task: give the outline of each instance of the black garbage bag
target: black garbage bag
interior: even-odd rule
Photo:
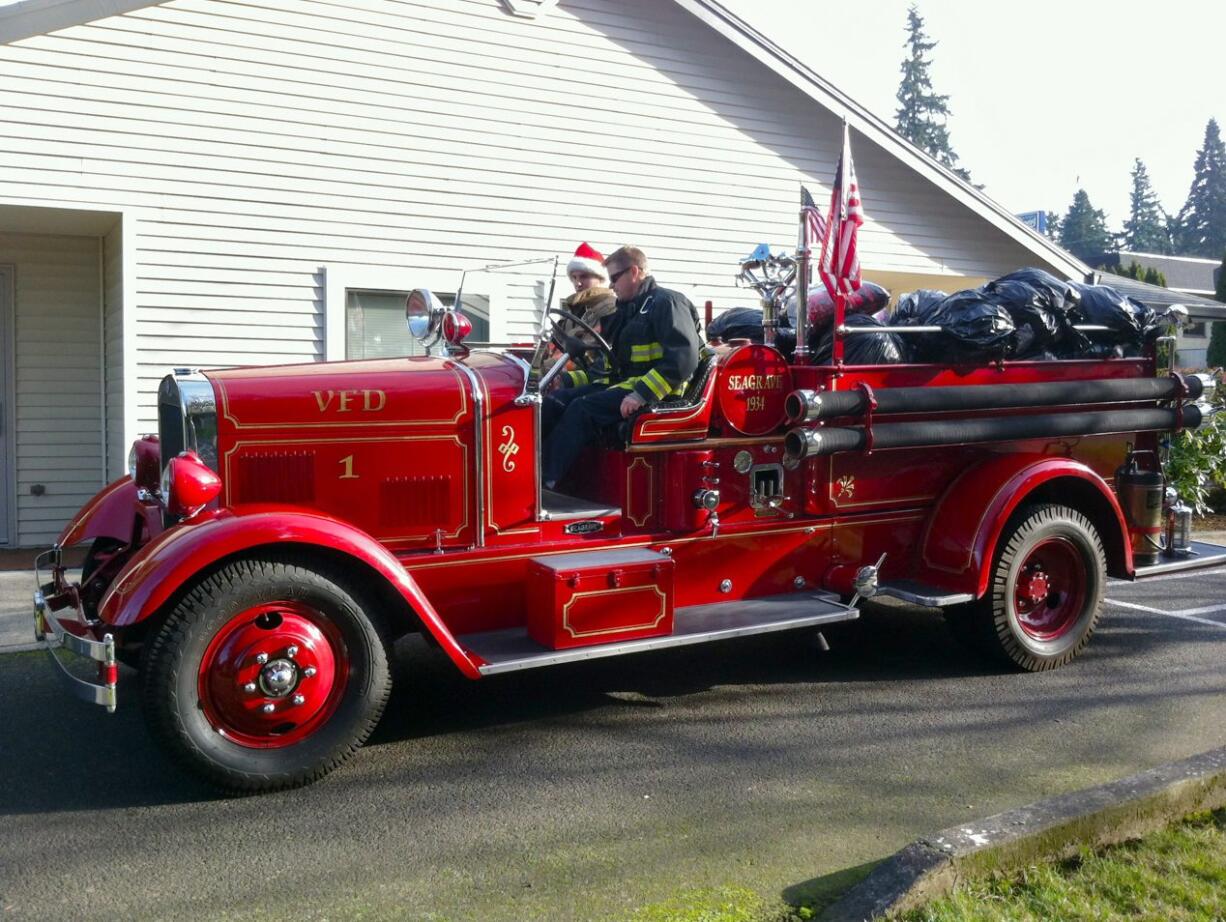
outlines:
[[[844,339],[844,363],[851,365],[869,365],[902,364],[909,361],[908,349],[903,337],[894,333],[882,333],[851,335]],[[828,324],[815,336],[813,358],[814,364],[829,364],[832,356],[832,324]],[[868,314],[851,314],[844,319],[848,327],[881,327],[885,325]]]
[[[888,321],[889,325],[906,326],[935,326],[937,322],[935,318],[936,309],[949,295],[943,291],[931,289],[920,289],[902,295]],[[943,361],[944,337],[938,333],[906,334],[904,341],[907,347],[908,361],[925,363]]]
[[[1002,358],[1009,355],[1014,345],[1016,326],[1008,310],[993,297],[982,289],[973,289],[955,293],[944,300],[931,313],[929,322],[942,327],[942,335],[949,350],[947,358],[965,359]]]
[[[1036,290],[1041,305],[1048,310],[1066,313],[1076,305],[1080,296],[1075,283],[1066,282],[1043,270],[1035,268],[1023,268],[1007,274],[989,283],[984,287],[990,290],[1002,284],[1015,282],[1025,284]]]
[[[929,325],[929,319],[933,311],[949,294],[943,291],[930,289],[921,289],[901,295],[890,322],[895,325]]]
[[[1107,326],[1109,330],[1092,332],[1087,334],[1092,342],[1138,347],[1153,340],[1161,333],[1162,323],[1154,311],[1142,303],[1122,294],[1109,286],[1076,284],[1081,299],[1073,314],[1082,323]]]
[[[735,339],[747,339],[759,343],[763,341],[763,313],[761,309],[745,307],[734,307],[725,311],[713,319],[706,329],[708,339],[712,341],[720,339],[726,342]]]
[[[763,313],[761,309],[742,307],[729,309],[714,319],[707,329],[707,336],[709,341],[721,340],[726,342],[736,339],[747,339],[755,343],[764,343]],[[780,325],[776,329],[776,348],[787,357],[791,357],[795,349],[796,339],[795,331],[787,325],[787,317],[780,317]]]

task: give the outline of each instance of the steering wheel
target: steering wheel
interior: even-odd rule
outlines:
[[[571,358],[579,362],[586,368],[591,364],[585,357],[588,351],[597,350],[605,355],[611,367],[613,363],[613,354],[612,347],[594,327],[581,318],[562,308],[554,307],[547,310],[547,314],[572,322],[591,335],[596,340],[590,344],[563,332],[554,323],[550,330],[550,341]]]

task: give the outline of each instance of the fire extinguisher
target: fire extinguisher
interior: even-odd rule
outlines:
[[[1143,454],[1156,455],[1151,450],[1130,451],[1124,464],[1115,473],[1116,486],[1129,531],[1135,566],[1145,566],[1157,563],[1162,552],[1162,541],[1165,487],[1165,480],[1161,470],[1145,470],[1138,465],[1137,456]]]

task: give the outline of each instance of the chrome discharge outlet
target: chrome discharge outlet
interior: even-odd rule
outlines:
[[[821,393],[810,389],[797,389],[788,394],[785,400],[785,413],[789,423],[811,422],[819,418],[821,407]]]
[[[819,453],[822,441],[822,433],[820,429],[802,428],[795,428],[786,433],[784,441],[784,461],[797,462],[805,458]]]

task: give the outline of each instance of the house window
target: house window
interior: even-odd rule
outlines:
[[[350,359],[365,359],[424,354],[424,348],[410,333],[406,325],[405,305],[409,292],[350,288],[345,290],[345,358]],[[469,343],[487,343],[490,339],[490,305],[488,296],[465,294],[462,311],[472,321],[473,331],[468,339]],[[454,293],[434,292],[449,308],[454,302]]]
[[[1183,337],[1186,339],[1194,339],[1204,338],[1206,331],[1206,323],[1203,321],[1187,323],[1183,329]]]

